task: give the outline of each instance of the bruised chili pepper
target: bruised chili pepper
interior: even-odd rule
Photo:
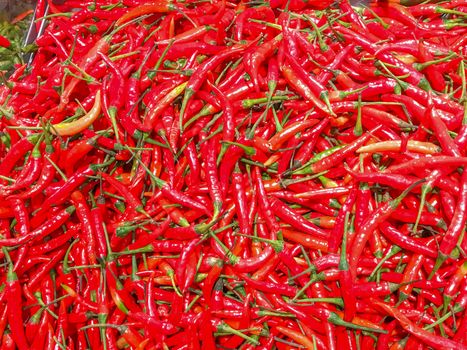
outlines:
[[[388,223],[385,222],[379,225],[380,229],[384,236],[395,244],[407,250],[417,253],[429,256],[433,258],[437,256],[437,253],[435,249],[430,247],[421,239],[416,239],[404,234]]]

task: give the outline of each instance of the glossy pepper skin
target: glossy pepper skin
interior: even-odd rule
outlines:
[[[393,349],[404,348],[465,349],[467,286],[465,222],[467,210],[466,166],[467,122],[465,112],[467,92],[465,1],[369,3],[365,8],[348,1],[208,1],[76,0],[47,2],[48,15],[43,17],[46,1],[38,1],[35,25],[47,24],[30,65],[17,65],[11,74],[0,74],[0,270],[0,333],[2,348],[33,349],[207,349],[228,348],[251,349]],[[21,45],[0,23],[0,53],[15,58]]]

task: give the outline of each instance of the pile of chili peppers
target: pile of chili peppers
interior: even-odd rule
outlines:
[[[467,2],[457,0],[406,6],[394,1],[353,8],[349,2],[279,0],[269,1],[68,0],[62,5],[49,4],[48,27],[37,41],[37,52],[31,66],[20,65],[0,90],[0,260],[0,337],[3,349],[467,349],[467,219],[467,60]]]

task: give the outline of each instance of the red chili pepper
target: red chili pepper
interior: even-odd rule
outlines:
[[[309,222],[301,216],[296,213],[280,201],[276,199],[272,198],[271,201],[271,208],[276,215],[283,220],[290,224],[297,229],[298,229],[318,237],[321,238],[328,238],[330,234],[316,227],[313,223]]]
[[[447,231],[443,238],[441,242],[435,267],[431,275],[432,275],[448,257],[451,253],[455,246],[464,228],[467,217],[467,173],[464,167],[464,170],[461,181],[461,185],[460,194],[454,213],[453,219],[452,219]]]
[[[39,136],[38,134],[34,134],[27,137],[23,138],[18,142],[14,143],[6,155],[3,157],[0,168],[0,175],[4,176],[8,176],[12,169],[15,165],[28,151],[32,150],[35,144],[38,140]]]
[[[201,155],[204,161],[205,180],[208,186],[214,209],[212,217],[212,221],[215,221],[222,212],[223,204],[224,200],[219,179],[217,165],[217,151],[215,145],[215,138],[205,142],[201,147]]]
[[[392,166],[385,170],[388,173],[394,173],[399,174],[408,173],[412,171],[415,171],[429,167],[450,166],[461,166],[467,163],[467,157],[448,156],[444,156],[440,155],[440,156],[427,157],[423,157],[410,160],[406,162]]]
[[[109,46],[109,37],[104,36],[93,44],[94,45],[88,52],[85,56],[83,56],[78,64],[79,68],[83,71],[86,71],[97,61],[99,52],[104,53],[108,52]],[[80,80],[81,79],[73,77],[69,83],[65,87],[61,95],[60,100],[60,104],[58,107],[58,111],[63,110],[68,103],[71,96],[74,91]]]
[[[49,260],[42,265],[35,271],[34,276],[30,278],[28,285],[28,289],[32,290],[40,283],[41,279],[43,279],[45,275],[49,273],[51,269],[55,267],[58,262],[63,258],[66,252],[67,251],[63,248],[56,250],[56,252],[49,257],[47,257]]]
[[[0,35],[0,47],[8,48],[12,45],[11,44],[10,40],[4,36]]]
[[[282,34],[280,34],[272,39],[264,43],[260,46],[245,53],[243,58],[245,70],[251,77],[257,91],[259,91],[258,71],[261,65],[268,57],[272,55],[274,51],[282,41]]]
[[[95,253],[96,247],[96,241],[95,237],[96,233],[94,232],[92,223],[91,214],[90,208],[89,208],[83,195],[80,191],[74,191],[71,195],[71,199],[73,203],[76,210],[77,215],[80,221],[83,232],[82,239],[86,247],[88,259],[90,264],[96,264],[96,257]]]
[[[398,206],[404,197],[414,188],[420,184],[423,180],[414,183],[408,188],[398,197],[389,201],[375,211],[362,225],[361,229],[357,233],[351,248],[351,252],[349,255],[349,261],[350,269],[353,279],[355,279],[357,269],[358,261],[368,240],[370,235],[378,225],[384,221]]]
[[[73,207],[68,207],[58,213],[51,219],[46,222],[36,229],[24,235],[18,237],[12,238],[0,239],[0,246],[4,247],[24,244],[33,240],[42,238],[46,236],[57,229],[68,220],[71,215],[76,209]]]
[[[390,306],[379,301],[372,301],[373,305],[379,308],[396,319],[404,329],[419,339],[424,343],[437,349],[449,348],[450,347],[463,348],[462,345],[449,339],[444,338],[433,334],[421,328],[414,324],[405,316],[398,310]]]
[[[206,78],[206,73],[214,69],[226,59],[233,56],[240,54],[247,48],[243,45],[237,45],[230,48],[219,53],[206,61],[200,66],[198,67],[190,78],[186,86],[184,95],[180,111],[180,126],[184,125],[183,124],[183,116],[188,103],[193,96],[200,88]]]
[[[247,277],[243,276],[244,279],[247,284],[248,285],[262,291],[275,294],[283,295],[291,297],[295,296],[297,291],[295,287],[285,285],[281,285],[273,282],[259,281],[254,280]]]
[[[335,115],[333,111],[328,108],[312,91],[306,84],[293,69],[294,68],[284,65],[280,67],[280,68],[284,77],[288,82],[288,83],[292,85],[294,89],[298,91],[300,95],[308,101],[312,102],[318,109],[320,111],[326,115]]]
[[[36,217],[31,221],[32,227],[36,226],[36,222],[42,219],[40,213],[44,216],[44,212],[54,205],[58,205],[64,202],[67,198],[74,190],[76,188],[81,185],[87,180],[89,175],[94,175],[97,169],[93,165],[89,165],[84,167],[80,169],[71,176],[66,182],[62,184],[50,195],[47,198],[42,204],[41,209],[36,213]]]
[[[465,146],[467,138],[465,118],[464,14],[467,7],[459,0],[426,5],[377,4],[361,11],[344,1],[329,13],[319,1],[272,1],[266,7],[247,2],[202,2],[185,4],[165,1],[124,0],[116,7],[104,1],[71,0],[56,6],[50,1],[46,32],[37,39],[38,50],[29,66],[20,64],[0,89],[0,198],[0,246],[7,246],[14,272],[19,276],[21,309],[18,318],[30,348],[201,348],[290,349],[298,347],[328,349],[428,347],[462,347],[466,324],[467,286],[462,251],[467,249],[464,231]],[[13,327],[6,316],[0,331],[5,347],[15,347]],[[0,312],[8,313],[6,283],[3,279]],[[427,179],[421,187],[411,188],[421,178]],[[399,310],[384,310],[374,302]]]
[[[364,144],[371,138],[371,134],[369,133],[359,137],[352,143],[338,149],[334,152],[327,156],[323,153],[323,158],[319,159],[313,163],[305,166],[298,170],[293,172],[296,174],[321,173],[320,172],[327,170],[342,161],[350,154],[354,152],[358,149]],[[373,129],[372,132],[375,132],[379,127]]]
[[[13,264],[6,248],[3,248],[3,252],[8,262],[8,268],[4,293],[5,293],[7,305],[7,317],[11,332],[11,335],[16,345],[19,349],[29,349],[29,347],[24,330],[22,314],[22,299],[21,286],[17,276],[13,269]]]

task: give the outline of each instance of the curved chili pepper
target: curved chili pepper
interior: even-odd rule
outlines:
[[[86,72],[91,66],[91,65],[95,63],[99,56],[98,55],[99,52],[106,53],[110,47],[109,42],[109,36],[104,36],[96,41],[91,49],[81,59],[78,65],[81,70]],[[60,97],[60,103],[58,107],[58,111],[62,111],[68,103],[70,97],[74,91],[80,80],[79,78],[73,77],[69,83],[65,87]],[[97,100],[100,106],[100,98],[95,100]]]
[[[82,131],[87,128],[96,120],[100,113],[101,109],[101,99],[100,90],[98,90],[95,96],[95,102],[92,108],[82,117],[74,121],[70,122],[64,122],[57,124],[51,125],[51,133],[56,135],[65,136],[69,136],[74,135]]]
[[[194,73],[190,78],[185,88],[185,92],[182,103],[180,111],[180,128],[183,124],[183,118],[185,110],[189,101],[196,92],[198,91],[205,80],[206,74],[207,72],[212,70],[216,67],[226,59],[233,56],[240,54],[247,48],[243,45],[236,45],[225,50],[212,57],[206,61],[200,66],[196,69]]]
[[[298,74],[289,66],[284,65],[280,67],[281,71],[288,83],[296,89],[299,93],[303,97],[308,101],[312,102],[318,109],[320,111],[326,115],[335,115],[335,113],[326,106],[324,102],[319,99],[306,84],[303,80],[299,78]]]
[[[370,235],[376,227],[396,209],[404,197],[414,188],[425,180],[422,180],[414,183],[408,188],[398,197],[386,203],[375,211],[372,216],[367,219],[362,225],[361,229],[357,233],[351,248],[351,252],[349,256],[349,263],[350,269],[353,279],[355,279],[357,269],[358,261],[368,240]]]
[[[384,236],[394,243],[404,249],[417,253],[430,256],[430,257],[434,258],[438,255],[435,249],[426,244],[425,240],[413,238],[407,235],[405,235],[389,223],[385,222],[380,224],[379,227]]]
[[[23,138],[18,142],[14,143],[8,152],[3,158],[1,162],[0,171],[0,175],[7,176],[18,161],[29,151],[33,149],[40,136],[38,134],[34,134],[27,137]]]
[[[14,238],[0,239],[0,246],[4,247],[24,244],[32,240],[39,239],[44,237],[57,229],[68,220],[68,219],[75,210],[75,207],[69,207],[62,210],[58,213],[51,219],[46,222],[36,229],[24,235]]]
[[[259,68],[264,61],[271,55],[278,46],[282,40],[282,34],[280,34],[272,39],[264,43],[260,46],[254,50],[251,50],[245,53],[243,58],[245,71],[251,76],[253,83],[259,92],[258,72]]]

